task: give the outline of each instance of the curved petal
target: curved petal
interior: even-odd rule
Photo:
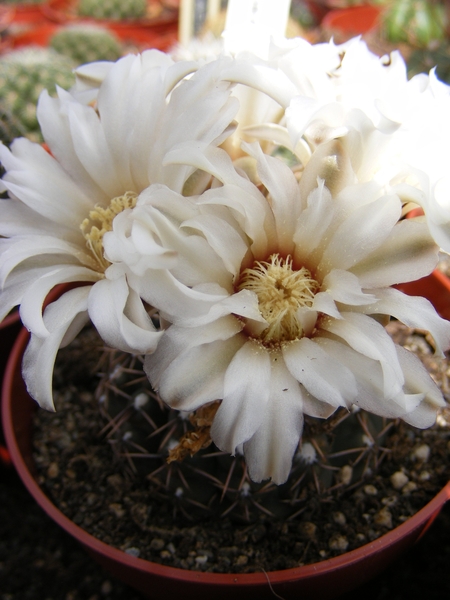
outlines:
[[[399,365],[394,343],[382,325],[366,315],[348,312],[341,312],[342,320],[324,318],[321,324],[321,329],[331,332],[344,340],[350,346],[365,356],[379,361],[383,371],[384,387],[384,395],[391,398],[401,392],[404,382],[403,374]]]
[[[262,423],[270,393],[271,368],[269,352],[256,341],[248,340],[236,353],[230,363],[225,375],[223,400],[215,416],[211,430],[211,436],[215,444],[221,449],[234,455],[238,446],[251,438]]]
[[[67,283],[96,282],[102,277],[99,273],[80,266],[63,265],[43,275],[28,286],[22,298],[20,308],[20,315],[24,326],[31,332],[40,337],[44,338],[50,334],[43,321],[42,309],[45,299],[50,291],[56,286],[60,284]]]
[[[56,301],[47,307],[44,314],[44,324],[51,334],[44,339],[33,334],[24,354],[23,363],[23,376],[29,393],[42,407],[48,410],[54,410],[52,387],[53,368],[58,349],[71,342],[89,320],[87,309],[87,304],[90,287],[80,287],[67,292]]]
[[[301,387],[287,369],[280,352],[272,354],[271,359],[272,372],[270,384],[270,398],[266,406],[263,421],[253,436],[244,445],[244,454],[250,477],[253,481],[259,482],[270,477],[275,484],[280,485],[287,480],[291,468],[292,458],[297,448],[303,427],[303,407]]]
[[[431,303],[427,299],[420,296],[410,296],[399,291],[393,288],[385,288],[387,289],[373,290],[373,295],[377,300],[374,304],[365,306],[361,309],[367,314],[382,314],[389,315],[394,317],[409,327],[429,331],[434,339],[436,346],[436,353],[442,356],[444,351],[450,349],[450,322],[444,319],[439,316]]]
[[[361,261],[351,267],[351,272],[358,276],[359,282],[363,288],[387,287],[396,284],[416,280],[429,274],[436,267],[438,249],[430,235],[426,224],[415,219],[406,219],[396,224],[386,242]]]
[[[289,371],[306,389],[310,394],[319,400],[335,407],[351,405],[357,393],[357,386],[352,372],[344,365],[330,356],[312,340],[305,338],[283,345],[283,357]]]
[[[105,343],[114,348],[126,352],[144,354],[154,351],[163,332],[157,332],[149,315],[145,310],[141,300],[134,290],[129,287],[126,281],[123,277],[122,279],[112,280],[104,279],[96,283],[92,288],[88,304],[89,316]]]
[[[245,343],[245,336],[236,335],[226,340],[218,340],[207,344],[197,345],[181,353],[167,368],[162,374],[159,380],[158,391],[161,399],[173,408],[183,411],[193,411],[206,403],[221,399],[224,394],[224,378],[229,365],[235,355]],[[150,359],[154,370],[158,369],[158,361]]]

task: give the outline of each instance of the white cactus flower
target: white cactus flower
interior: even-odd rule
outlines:
[[[166,183],[179,193],[192,172],[191,166],[163,165],[165,155],[179,143],[193,140],[218,145],[226,136],[237,109],[237,101],[230,97],[230,84],[220,81],[220,65],[198,69],[194,62],[174,63],[168,56],[156,51],[149,51],[137,56],[129,55],[110,66],[100,85],[95,106],[86,105],[61,88],[55,100],[45,92],[40,97],[37,115],[50,152],[24,138],[16,139],[10,150],[0,144],[0,159],[6,172],[0,184],[2,190],[8,191],[10,197],[0,201],[0,228],[1,242],[0,275],[2,290],[0,298],[0,319],[19,303],[23,323],[33,335],[25,356],[24,372],[29,391],[43,407],[53,408],[51,388],[53,363],[58,348],[72,340],[90,317],[107,343],[128,352],[147,352],[154,349],[161,334],[155,328],[140,299],[124,279],[104,280],[109,263],[103,252],[103,235],[110,229],[117,215],[132,208],[138,194],[152,183]],[[62,295],[42,316],[43,301],[53,287],[61,283],[84,285]],[[108,320],[96,318],[97,311]]]
[[[302,430],[304,414],[325,418],[341,406],[350,409],[355,405],[379,415],[402,418],[418,427],[428,427],[434,422],[437,408],[444,404],[443,397],[417,358],[395,345],[379,321],[385,315],[393,316],[407,324],[431,331],[439,352],[450,346],[450,324],[439,317],[428,300],[406,296],[388,286],[427,275],[436,264],[438,250],[424,222],[400,220],[401,200],[373,182],[352,184],[332,194],[321,178],[305,197],[292,171],[279,159],[265,155],[256,144],[245,147],[255,161],[261,183],[259,188],[234,170],[228,155],[220,149],[192,148],[190,163],[205,170],[206,166],[223,184],[188,200],[165,186],[151,186],[140,195],[135,209],[116,218],[114,230],[105,235],[105,254],[116,261],[109,272],[124,271],[140,297],[157,310],[167,326],[155,352],[146,357],[145,370],[164,402],[181,411],[192,411],[209,402],[221,400],[210,434],[219,448],[232,454],[243,451],[252,479],[259,481],[271,477],[276,484],[286,481]],[[155,245],[177,254],[176,264],[163,269],[146,268],[145,248]],[[317,167],[312,161],[303,176],[314,179],[309,170]],[[179,156],[176,150],[167,158]]]

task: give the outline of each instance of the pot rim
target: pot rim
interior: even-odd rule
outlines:
[[[23,327],[12,349],[5,371],[2,392],[2,418],[6,443],[13,463],[23,483],[39,505],[57,524],[84,546],[94,552],[100,554],[125,566],[163,578],[174,579],[187,582],[221,586],[247,586],[284,583],[317,577],[358,563],[369,557],[374,557],[403,538],[411,535],[417,530],[416,540],[424,534],[444,505],[450,498],[450,480],[430,502],[405,522],[370,543],[336,557],[308,565],[278,571],[251,573],[247,574],[229,573],[224,574],[193,571],[163,565],[132,556],[99,540],[78,526],[61,512],[48,498],[31,473],[25,461],[18,444],[12,415],[13,389],[17,379],[16,370],[29,339],[29,332]],[[450,280],[445,277],[448,290],[450,290]]]

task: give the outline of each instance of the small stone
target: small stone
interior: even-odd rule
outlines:
[[[431,474],[429,471],[423,470],[425,471],[421,471],[418,476],[419,481],[427,481],[431,479]]]
[[[430,447],[426,444],[422,444],[413,451],[411,455],[411,458],[417,460],[421,462],[426,462],[429,458],[431,451]]]
[[[201,565],[205,564],[208,560],[208,556],[204,555],[198,555],[197,557],[196,555],[195,562],[200,565]],[[241,558],[240,556],[239,558]],[[246,556],[245,558],[247,558]]]
[[[122,478],[120,474],[114,474],[107,477],[107,481],[109,485],[110,485],[118,491],[122,491],[124,486],[124,483]]]
[[[150,543],[150,548],[153,550],[158,551],[163,549],[165,545],[165,543],[163,539],[157,538],[153,538],[151,542]]]
[[[243,566],[247,565],[248,561],[248,557],[245,555],[240,555],[235,562],[235,565],[238,566]]]
[[[341,535],[335,535],[329,540],[329,544],[328,544],[330,549],[336,551],[344,551],[348,549],[349,543],[346,537]]]
[[[399,490],[401,489],[408,483],[409,479],[406,474],[402,471],[397,471],[390,477],[390,481],[392,485],[394,488]]]
[[[167,549],[171,554],[175,554],[176,550],[176,549],[173,543],[169,543],[168,545],[167,543]]]
[[[345,515],[341,512],[334,512],[333,515],[333,520],[336,524],[341,525],[345,525],[346,523],[346,519]]]
[[[59,474],[59,468],[57,463],[53,462],[49,465],[47,472],[47,474],[48,478],[53,479],[55,479]]]
[[[374,521],[376,524],[389,529],[392,529],[392,515],[388,508],[386,507],[382,509],[374,516]]]
[[[398,500],[397,496],[390,496],[382,499],[381,502],[384,506],[388,507],[392,507],[396,505],[398,501]]]
[[[408,494],[416,490],[418,486],[417,485],[415,482],[411,481],[410,481],[403,487],[402,488],[402,494]]]
[[[376,496],[378,493],[378,491],[376,487],[370,484],[364,486],[364,493],[367,495],[372,496]]]
[[[136,558],[138,558],[140,554],[140,550],[138,548],[134,547],[130,547],[125,549],[125,553]]]
[[[353,470],[351,466],[347,465],[345,465],[340,469],[339,476],[340,481],[345,485],[347,485],[351,482],[353,474]]]
[[[163,559],[168,559],[172,557],[171,553],[167,550],[162,550],[160,553],[160,557]]]
[[[110,511],[118,518],[122,518],[126,515],[126,511],[120,503],[113,503],[109,505],[109,507]]]
[[[101,594],[105,596],[109,595],[113,591],[113,587],[110,581],[108,580],[106,580],[102,583],[101,588]]]
[[[299,524],[299,532],[301,536],[302,537],[308,539],[313,539],[315,536],[317,530],[317,526],[314,523],[306,521]]]

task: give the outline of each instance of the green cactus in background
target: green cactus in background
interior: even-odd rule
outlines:
[[[445,5],[439,1],[427,0],[396,0],[393,2],[387,2],[384,14],[384,34],[389,41],[394,42],[405,42],[415,47],[425,48],[438,43],[445,39],[446,31],[446,16]]]
[[[90,17],[96,19],[102,19],[119,21],[120,20],[135,20],[145,17],[147,10],[147,0],[80,0],[78,6],[78,15],[85,17]]]
[[[74,82],[74,76],[72,72],[74,65],[70,59],[59,54],[54,50],[37,47],[28,47],[24,49],[12,51],[0,57],[0,103],[5,110],[20,123],[20,127],[32,141],[42,141],[36,114],[36,105],[40,94],[45,88],[51,93],[55,93],[55,83],[64,88],[70,87]]]
[[[54,34],[50,41],[50,47],[62,54],[69,57],[77,64],[83,64],[99,60],[116,61],[122,54],[122,47],[120,42],[113,33],[104,28],[95,25],[87,24],[81,24],[65,27]]]
[[[3,0],[4,3],[9,4],[42,4],[47,0]]]
[[[21,124],[20,121],[5,104],[3,101],[0,101],[0,141],[7,145],[8,145],[17,137],[25,136],[25,130]]]

